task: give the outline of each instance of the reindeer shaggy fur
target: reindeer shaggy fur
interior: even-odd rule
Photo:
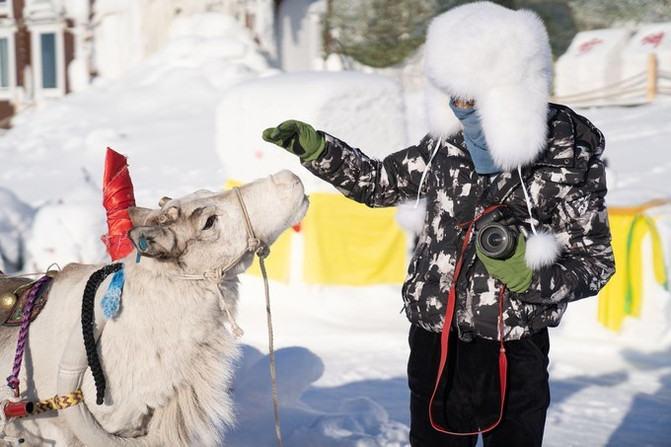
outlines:
[[[126,275],[121,311],[116,317],[106,322],[97,346],[107,383],[104,405],[96,405],[93,379],[89,370],[84,374],[81,386],[87,408],[104,431],[115,436],[109,445],[202,446],[220,445],[224,429],[234,424],[234,414],[229,389],[238,350],[230,329],[229,313],[234,316],[238,297],[238,275],[250,266],[254,253],[247,253],[218,280],[219,271],[246,251],[249,238],[241,205],[233,192],[216,193],[201,191],[177,200],[165,199],[158,210],[138,208],[129,211],[135,228],[129,234],[141,257],[136,264],[136,250],[122,260]],[[81,328],[80,315],[83,290],[90,275],[102,266],[70,264],[54,280],[47,305],[30,327],[29,344],[20,378],[23,397],[33,400],[49,398],[56,394],[59,363],[67,353],[68,334]],[[286,229],[300,221],[309,205],[300,180],[287,170],[240,187],[256,237],[270,244]],[[26,438],[27,445],[84,446],[62,415],[74,408],[13,421],[7,427],[7,434]],[[10,372],[15,348],[15,337],[8,341],[3,337],[0,361]],[[97,304],[110,282],[108,277],[97,292]],[[185,275],[204,276],[210,279],[184,279]]]

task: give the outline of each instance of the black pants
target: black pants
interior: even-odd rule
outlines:
[[[479,339],[463,343],[453,332],[449,338],[449,355],[438,392],[434,399],[433,420],[446,430],[454,432],[474,432],[488,427],[497,421],[500,410],[500,393],[498,359],[499,342]],[[499,425],[482,436],[485,447],[541,447],[547,409],[550,402],[548,367],[549,337],[547,329],[525,339],[505,343],[508,364],[507,387],[503,417]],[[433,428],[429,419],[429,404],[435,385],[441,350],[440,335],[412,326],[409,333],[410,353],[408,365],[408,380],[411,393],[410,406],[411,419],[410,442],[412,447],[474,447],[478,436],[458,436],[441,433]]]

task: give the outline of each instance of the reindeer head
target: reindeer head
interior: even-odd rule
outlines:
[[[159,203],[160,209],[155,210],[137,207],[128,209],[134,227],[129,233],[130,238],[139,253],[143,256],[177,264],[184,272],[201,273],[222,268],[247,250],[249,236],[246,217],[237,194],[233,191],[218,193],[202,190],[179,199],[163,198]],[[255,236],[270,246],[285,229],[299,222],[304,216],[309,205],[300,178],[286,169],[271,176],[240,186],[239,192],[247,212]],[[244,265],[238,271],[248,267],[251,262],[251,257],[245,257]]]

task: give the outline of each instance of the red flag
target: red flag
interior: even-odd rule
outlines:
[[[108,147],[106,153],[103,180],[103,204],[106,210],[108,231],[102,238],[112,259],[114,260],[124,257],[134,249],[127,233],[132,227],[128,212],[128,208],[135,205],[133,186],[130,178],[126,157]]]

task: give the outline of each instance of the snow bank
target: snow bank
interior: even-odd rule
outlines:
[[[351,72],[317,73],[304,72],[260,78],[234,86],[228,90],[219,103],[217,113],[216,147],[221,161],[232,179],[244,182],[284,168],[291,169],[302,178],[308,192],[321,191],[335,192],[334,188],[317,179],[300,166],[296,157],[281,149],[262,140],[263,129],[276,126],[284,120],[293,119],[304,121],[347,142],[354,147],[360,147],[370,156],[382,157],[406,146],[405,109],[403,95],[399,84],[385,77]]]
[[[108,261],[108,256],[104,245],[99,238],[107,232],[106,217],[99,191],[91,185],[76,189],[70,194],[57,201],[50,202],[39,207],[35,213],[34,220],[26,238],[27,242],[25,247],[26,257],[24,271],[37,272],[45,271],[54,265],[62,267],[71,262],[96,263],[103,263]]]
[[[23,268],[24,258],[24,247],[26,243],[26,229],[31,227],[35,212],[33,208],[18,198],[11,190],[0,187],[0,270],[6,273],[10,273]]]

